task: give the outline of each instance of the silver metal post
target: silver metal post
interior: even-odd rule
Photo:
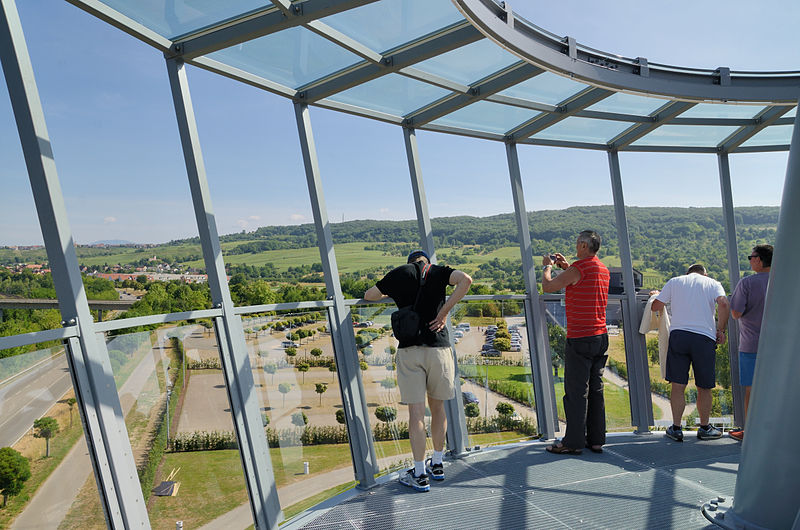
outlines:
[[[608,154],[619,246],[622,265],[623,282],[625,297],[622,302],[623,316],[623,327],[628,375],[632,425],[637,427],[636,433],[647,433],[654,422],[650,386],[649,368],[647,360],[645,337],[638,332],[643,308],[637,301],[633,273],[633,269],[618,153],[615,149]]]
[[[537,415],[538,430],[542,436],[548,439],[554,438],[558,429],[554,383],[544,305],[539,296],[531,244],[529,223],[525,206],[524,195],[516,143],[507,142],[506,147],[507,159],[519,239],[524,281],[527,295],[525,302],[527,324],[526,329],[528,337],[530,361],[534,385],[535,406]]]
[[[64,325],[76,326],[79,336],[67,341],[67,360],[92,464],[107,524],[112,528],[151,527],[141,490],[121,407],[104,341],[94,333],[94,323],[85,293],[41,104],[26,43],[14,0],[0,0],[0,57],[15,117],[35,203]]]
[[[796,264],[800,258],[800,240],[795,236],[800,222],[800,120],[795,118],[775,245],[776,250],[772,264],[758,351],[767,353],[758,357],[748,410],[747,435],[744,441],[732,509],[725,518],[755,528],[792,528],[800,506],[800,459],[795,457],[797,440],[800,435],[800,423],[795,422],[797,405],[800,401],[800,387],[797,383],[797,377],[800,372],[800,356],[797,352],[797,346],[800,342],[800,328],[797,324],[797,301],[800,296],[800,284],[797,280]]]
[[[232,414],[255,526],[259,528],[277,528],[281,514],[266,437],[264,433],[259,400],[255,387],[240,316],[236,315],[227,282],[226,273],[213,210],[184,64],[181,60],[167,59],[166,63],[194,208],[213,304],[222,310],[222,316],[215,319],[221,362],[230,400]]]
[[[729,281],[731,295],[740,279],[740,273],[737,242],[728,153],[718,153],[718,165],[725,231]],[[728,321],[728,343],[731,387],[734,406],[734,423],[739,426],[744,427],[744,390],[739,382],[738,329],[738,322],[731,317]]]
[[[406,151],[417,217],[420,241],[422,247],[430,257],[432,264],[437,262],[428,208],[416,139],[415,130],[410,128],[403,128]],[[461,392],[457,353],[454,345],[451,349],[455,368],[454,374],[455,392],[454,398],[445,402],[444,406],[447,420],[447,445],[454,455],[464,454],[468,445],[468,436]],[[447,325],[450,338],[453,332],[450,319],[448,315]]]
[[[307,181],[328,296],[335,303],[329,315],[335,359],[341,390],[356,479],[362,489],[375,485],[375,475],[379,470],[370,426],[366,395],[360,373],[351,312],[344,302],[324,196],[308,106],[300,103],[295,103],[295,113]]]

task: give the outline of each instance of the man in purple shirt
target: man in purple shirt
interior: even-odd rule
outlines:
[[[746,419],[756,359],[757,350],[773,252],[773,246],[765,244],[756,246],[748,257],[751,268],[756,274],[745,277],[737,285],[732,295],[730,304],[732,318],[739,320],[739,372],[740,384],[745,388],[745,419]],[[744,429],[730,430],[730,436],[737,440],[743,440]]]

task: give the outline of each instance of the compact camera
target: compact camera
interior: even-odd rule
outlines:
[[[554,264],[557,260],[557,256],[554,254],[550,254],[549,257],[549,258]]]

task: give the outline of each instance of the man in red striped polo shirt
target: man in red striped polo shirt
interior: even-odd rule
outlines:
[[[563,400],[567,426],[565,437],[547,448],[548,452],[559,454],[580,454],[584,446],[600,454],[605,441],[606,426],[602,376],[607,358],[608,340],[606,324],[606,310],[610,277],[608,269],[596,256],[601,244],[601,237],[595,231],[585,230],[579,234],[576,244],[577,260],[570,265],[562,254],[556,253],[554,263],[550,256],[543,256],[542,290],[549,293],[565,288],[565,299],[567,322],[567,340],[565,356],[564,385],[565,394]],[[554,278],[550,275],[553,265],[565,270]]]

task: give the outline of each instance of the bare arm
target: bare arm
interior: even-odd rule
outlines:
[[[737,310],[730,309],[730,316],[733,318],[737,320],[740,319],[743,314],[743,312],[735,311]]]
[[[546,266],[543,272],[542,279],[542,290],[547,293],[555,292],[567,286],[575,284],[580,280],[581,276],[580,271],[575,267],[570,267],[553,279],[551,276],[551,268]]]
[[[657,312],[662,310],[665,306],[664,302],[660,301],[661,300],[655,299],[651,305],[651,309],[653,312]]]
[[[720,296],[716,298],[718,316],[717,323],[717,343],[721,344],[725,342],[725,331],[726,329],[730,311],[730,305],[726,296]]]
[[[377,301],[387,297],[387,296],[380,291],[377,286],[373,286],[367,290],[362,298],[369,301]]]
[[[438,313],[434,320],[429,323],[429,330],[436,332],[444,328],[447,316],[452,309],[466,294],[472,282],[472,278],[467,274],[459,270],[454,270],[451,274],[449,280],[449,285],[456,285],[454,290]]]

